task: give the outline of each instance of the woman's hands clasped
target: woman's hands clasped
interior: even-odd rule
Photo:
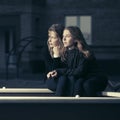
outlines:
[[[49,78],[53,78],[57,76],[57,71],[56,70],[52,70],[54,71],[50,71],[47,75],[48,80]]]

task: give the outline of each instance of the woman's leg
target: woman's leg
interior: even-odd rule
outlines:
[[[82,96],[83,92],[83,88],[82,83],[83,85],[83,79],[82,78],[76,79],[72,76],[70,76],[68,77],[69,81],[69,86],[70,96],[76,96],[77,95]]]
[[[68,96],[73,96],[74,92],[74,84],[75,80],[73,76],[68,76],[67,87],[67,92]]]
[[[86,96],[90,96],[93,97],[97,96],[97,92],[103,91],[106,87],[107,85],[107,77],[101,76],[97,76],[99,77],[94,77],[87,80],[83,83],[83,86]]]
[[[48,88],[49,89],[53,91],[56,91],[57,85],[57,79],[51,78],[46,80],[46,84]]]
[[[81,78],[76,80],[75,79],[74,88],[74,94],[72,95],[77,96],[75,95],[83,96],[83,79]]]
[[[60,76],[58,79],[58,81],[55,95],[58,96],[65,96],[66,88],[66,79],[67,81],[66,76]]]

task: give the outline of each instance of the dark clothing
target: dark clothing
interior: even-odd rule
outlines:
[[[62,75],[69,76],[69,81],[74,81],[74,85],[72,94],[73,96],[77,94],[79,94],[81,96],[96,96],[96,93],[104,90],[107,84],[107,80],[108,82],[106,75],[104,75],[102,70],[99,67],[97,63],[96,59],[92,53],[89,57],[85,57],[83,53],[81,53],[78,49],[74,49],[72,50],[68,50],[66,53],[66,60],[65,62],[67,66],[66,68],[61,68],[63,69],[58,68],[57,71],[59,74],[59,76],[64,76]]]
[[[52,90],[53,91],[54,91],[56,96],[75,96],[79,91],[80,93],[79,88],[79,84],[80,84],[78,79],[76,83],[72,76],[71,77],[67,76],[61,76],[56,78],[51,78],[46,81],[46,83],[48,87],[48,89]]]
[[[58,68],[57,70],[60,75],[64,75],[75,76],[73,77],[78,78],[83,77],[87,79],[88,78],[95,75],[95,76],[98,75],[103,75],[103,73],[98,66],[95,58],[93,54],[87,58],[78,50],[76,49],[72,49],[74,50],[68,50],[67,53],[66,60],[65,62],[67,67],[63,68],[64,69],[60,69]]]
[[[51,78],[46,81],[46,83],[48,87],[48,89],[52,90],[53,91],[54,91],[56,96],[66,96],[66,80],[67,80],[65,76],[61,76],[57,78]]]
[[[66,89],[67,89],[66,84],[67,79],[66,76],[58,76],[54,78],[50,78],[46,80],[46,84],[48,88],[49,89],[53,91],[54,91],[56,96],[67,96]],[[48,61],[47,66],[48,64],[47,68],[47,72],[49,72],[58,68],[62,68],[65,67],[65,64],[62,62],[60,57],[56,58],[52,58],[48,56],[47,61]]]
[[[53,79],[51,83],[52,84],[50,87],[50,83],[48,88],[51,87],[51,89],[53,84],[54,85],[56,91],[56,95],[63,96],[73,96],[77,95],[84,96],[96,96],[96,93],[104,90],[107,84],[107,78],[103,73],[103,72],[98,66],[95,58],[93,54],[92,53],[89,57],[85,57],[83,53],[82,53],[77,49],[73,49],[71,50],[67,50],[66,53],[66,59],[64,63],[61,63],[60,58],[58,59],[54,59],[54,68],[56,68],[58,75],[58,77]],[[53,81],[56,83],[52,83]],[[61,90],[62,89],[64,90]]]
[[[83,91],[82,86],[83,79],[82,78],[78,79],[75,79],[74,76],[68,76],[68,85],[69,83],[68,91],[68,95],[71,96],[79,95],[82,96],[81,92]]]
[[[86,96],[91,97],[89,96],[93,97],[97,96],[97,93],[101,91],[105,90],[105,89],[107,85],[107,77],[105,76],[100,75],[102,76],[94,76],[84,81],[86,82],[83,82],[83,95],[81,96]]]

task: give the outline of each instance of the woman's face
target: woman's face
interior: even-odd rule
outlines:
[[[72,37],[71,32],[70,34],[69,30],[65,29],[63,33],[63,37],[62,42],[63,40],[64,47],[70,48],[70,47],[74,46],[74,39]]]
[[[49,31],[48,34],[49,39],[48,37],[48,44],[51,45],[49,46],[53,48],[54,47],[59,45],[59,39],[56,32],[52,31]]]

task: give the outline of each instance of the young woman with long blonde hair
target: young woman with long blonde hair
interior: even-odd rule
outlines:
[[[63,76],[57,76],[55,69],[56,69],[60,68],[58,69],[65,67],[63,63],[65,63],[61,61],[61,60],[63,45],[62,38],[63,34],[64,26],[60,24],[53,24],[48,30],[48,39],[47,43],[49,52],[52,59],[52,67],[51,72],[50,70],[47,74],[47,78],[46,82],[48,89],[52,90],[53,91],[54,91],[56,96],[63,96],[65,92],[64,90],[66,86],[65,85],[66,78]]]

